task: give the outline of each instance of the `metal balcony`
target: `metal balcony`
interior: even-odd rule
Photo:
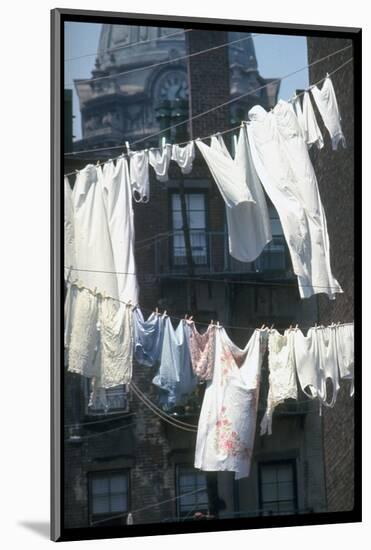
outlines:
[[[274,236],[272,240],[265,248],[261,255],[253,262],[241,262],[235,259],[229,254],[228,241],[228,233],[221,231],[190,230],[190,236],[195,275],[253,274],[260,274],[264,273],[286,278],[292,276],[291,264],[286,244],[283,236]],[[187,260],[183,232],[179,230],[169,235],[158,237],[155,242],[155,272],[157,276],[169,276],[187,273]]]

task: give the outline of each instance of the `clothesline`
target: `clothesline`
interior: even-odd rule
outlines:
[[[134,47],[138,45],[148,44],[154,41],[160,41],[181,34],[187,33],[195,29],[181,29],[183,30],[168,34],[164,35],[147,40],[143,41],[140,41],[112,48],[108,48],[104,50],[100,50],[100,53],[107,53],[107,52],[111,53],[118,50],[122,50]],[[67,62],[73,61],[84,58],[89,57],[98,56],[96,51],[93,53],[80,55],[72,58],[68,58],[64,60],[65,64]]]
[[[293,287],[296,285],[285,285],[282,283],[276,283],[276,285],[272,282],[272,283],[263,281],[259,282],[249,281],[226,281],[218,279],[207,279],[201,278],[196,280],[216,282],[215,281],[226,283],[251,283],[252,286],[259,285],[259,284],[267,286],[276,286],[279,285],[287,287]],[[109,298],[116,302],[122,303],[124,305],[135,307],[139,309],[144,312],[152,313],[156,310],[142,307],[139,304],[134,306],[130,301],[128,302],[115,298]],[[241,330],[252,331],[257,329],[259,327],[247,327],[227,325],[220,323],[220,325],[227,329],[236,330]],[[178,320],[182,320],[187,318],[186,316],[182,317],[178,317],[173,315],[168,315],[171,319]],[[94,295],[94,293],[92,290],[85,287],[81,287],[73,283],[69,283],[73,286],[75,286],[78,288],[84,288],[89,292]],[[193,321],[197,324],[196,325],[204,326],[208,326],[211,324],[209,323],[197,321]],[[182,278],[178,277],[174,277],[174,279],[192,280],[197,278],[187,277]],[[312,327],[312,325],[308,326],[298,325],[302,329],[308,329]],[[276,329],[285,330],[288,328],[274,325]],[[352,323],[341,323],[343,325],[350,324]],[[165,312],[167,316],[167,309]],[[293,324],[297,324],[295,321]],[[267,326],[270,324],[272,323],[268,323]]]
[[[128,428],[135,425],[134,423],[129,423],[131,424],[122,425],[105,431],[92,434],[84,435],[86,436],[78,436],[80,440],[90,439],[91,438],[98,437],[105,434],[114,432],[119,430]],[[70,438],[66,438],[64,441],[66,443],[70,442]]]
[[[116,78],[117,77],[153,68],[167,64],[176,62],[203,54],[225,47],[229,46],[233,44],[248,40],[258,36],[263,36],[263,34],[259,33],[258,34],[252,35],[242,38],[231,41],[189,54],[182,56],[176,57],[159,62],[150,64],[142,67],[139,67],[120,72],[93,78],[85,79],[78,79],[78,83],[89,83],[106,79]],[[66,85],[69,86],[73,86],[73,82]]]
[[[180,122],[163,129],[144,138],[137,140],[130,144],[130,147],[137,144],[150,139],[176,127],[201,117],[249,95],[251,95],[267,87],[269,85],[264,85],[240,95],[239,96],[205,111],[188,118]],[[280,79],[276,79],[277,82],[283,80],[330,57],[349,49],[352,46],[348,46],[338,50],[286,75]],[[65,157],[70,156],[74,156],[85,153],[104,151],[107,150],[121,149],[125,146],[121,145],[119,146],[91,149],[80,151],[65,153]],[[327,75],[331,75],[335,73],[353,60],[353,56],[332,71],[327,73]],[[111,162],[125,156],[125,154],[121,154],[116,157],[99,163],[101,165]],[[218,133],[221,135],[231,132],[239,128],[241,126],[239,125],[232,128]],[[325,80],[326,76],[313,84],[310,86],[316,85]],[[216,133],[200,138],[202,140],[208,139]],[[173,145],[183,145],[189,143],[190,140]],[[75,174],[78,170],[64,175],[67,177]],[[297,93],[297,97],[306,92]],[[152,148],[156,150],[160,148]]]
[[[121,517],[127,517],[128,513],[135,514],[142,511],[155,507],[159,507],[160,505],[175,501],[184,497],[201,492],[205,492],[207,488],[201,488],[194,490],[159,502],[155,504],[149,505],[142,508],[136,510],[123,513],[117,514],[113,516],[92,522],[93,525],[109,521],[110,520],[117,519]]]
[[[257,285],[262,286],[266,286],[292,287],[296,287],[296,285],[291,283],[286,283],[271,281],[272,282],[264,281],[253,281],[229,280],[225,278],[221,279],[203,277],[174,275],[171,279],[178,280],[182,280],[186,281],[189,280],[209,282],[217,282],[225,284],[241,284],[253,286]],[[138,276],[138,274],[134,272],[127,272],[111,271],[87,269],[74,268],[69,266],[64,266],[65,268],[73,271],[97,273],[103,273],[115,275],[125,275]],[[335,289],[337,287],[314,285],[302,285],[303,287],[318,288],[318,289],[325,288]],[[155,277],[157,275],[153,273],[147,273],[147,275]]]

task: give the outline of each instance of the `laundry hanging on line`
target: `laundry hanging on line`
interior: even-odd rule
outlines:
[[[159,370],[151,382],[158,388],[158,401],[165,410],[170,410],[183,403],[194,389],[197,383],[197,379],[192,370],[189,346],[190,329],[185,320],[180,320],[176,329],[174,329],[170,318],[166,317]]]
[[[194,467],[206,471],[235,471],[235,479],[240,479],[249,475],[253,452],[259,396],[261,366],[266,344],[266,332],[257,329],[243,350],[237,347],[229,338],[223,327],[217,327],[215,338],[215,361],[213,378],[207,383],[198,424]]]
[[[257,258],[272,238],[269,218],[262,184],[278,213],[290,254],[294,271],[297,276],[300,296],[306,298],[319,293],[327,293],[331,300],[343,290],[331,272],[330,246],[325,215],[313,167],[305,146],[309,147],[315,143],[320,148],[324,142],[317,123],[308,91],[304,91],[302,108],[299,96],[294,96],[290,103],[280,100],[269,114],[259,105],[249,111],[249,121],[243,123],[236,144],[236,152],[233,159],[220,135],[212,136],[210,147],[197,138],[196,143],[208,165],[226,204],[229,250],[231,255],[239,261],[250,262]],[[183,171],[188,171],[192,165],[194,154],[194,141],[183,147],[163,143],[159,149],[129,152],[130,166],[130,178],[134,200],[140,202],[149,202],[149,163],[153,165],[159,179],[165,182],[170,159],[175,159]],[[320,92],[315,86],[309,88],[321,103],[321,112],[332,136],[342,136],[339,113],[331,79],[327,77]]]
[[[298,393],[297,388],[295,361],[293,345],[292,339],[294,334],[287,329],[282,336],[277,330],[270,330],[268,338],[268,351],[269,387],[267,398],[267,407],[260,426],[261,430],[259,434],[264,435],[265,433],[272,434],[272,421],[274,410],[278,405],[289,399],[297,400]]]
[[[343,148],[346,148],[346,141],[341,126],[341,118],[336,97],[331,78],[330,78],[328,74],[320,90],[316,85],[310,86],[310,91],[315,101],[324,123],[329,133],[331,140],[333,150],[337,150],[339,143],[341,143]]]
[[[321,131],[318,125],[308,91],[305,91],[303,95],[303,102],[302,107],[300,96],[294,96],[291,101],[294,107],[295,112],[302,132],[302,136],[309,149],[314,145],[319,149],[323,148],[324,142]]]
[[[288,102],[280,100],[269,114],[262,106],[254,106],[248,113],[249,119],[247,130],[254,164],[262,184],[278,213],[290,254],[294,272],[297,276],[300,296],[306,298],[319,293],[327,293],[330,299],[334,299],[337,293],[343,292],[338,282],[332,274],[330,260],[330,247],[325,214],[320,197],[316,177],[294,110]]]
[[[225,202],[228,231],[229,253],[236,259],[243,262],[252,262],[260,255],[265,247],[272,239],[269,215],[263,190],[253,165],[247,140],[245,127],[241,126],[236,146],[235,158],[232,158],[221,136],[212,136],[210,146],[197,139],[196,143],[206,162]]]
[[[78,173],[72,193],[68,180],[65,180],[65,197],[68,208],[65,215],[65,230],[68,237],[68,253],[65,266],[67,293],[65,305],[65,331],[64,338],[68,367],[71,372],[79,373],[93,380],[95,391],[92,400],[98,395],[103,399],[104,389],[128,382],[131,378],[132,346],[131,316],[125,303],[137,304],[138,290],[134,253],[134,223],[128,167],[126,158],[121,158],[115,163],[106,163],[104,167],[89,165]]]

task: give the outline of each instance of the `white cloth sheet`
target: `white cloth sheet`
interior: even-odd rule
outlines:
[[[306,298],[318,293],[327,293],[330,299],[334,299],[337,294],[343,291],[331,272],[330,257],[330,247],[325,214],[320,197],[316,178],[306,145],[303,139],[298,121],[292,106],[281,99],[269,114],[260,106],[253,107],[249,112],[250,121],[247,126],[253,161],[260,179],[267,193],[277,210],[290,253],[294,272],[297,276],[300,296]]]
[[[112,249],[117,280],[118,298],[124,302],[130,302],[135,306],[138,301],[138,295],[139,291],[136,274],[136,267],[134,253],[135,236],[134,221],[128,164],[126,158],[119,158],[116,163],[110,162],[105,164],[103,170],[98,169],[98,178],[101,185],[102,185],[106,208],[108,225]]]

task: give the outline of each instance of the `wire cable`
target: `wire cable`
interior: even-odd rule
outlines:
[[[286,288],[291,287],[296,288],[296,281],[291,282],[267,281],[255,281],[239,280],[223,278],[214,278],[199,276],[193,276],[171,275],[173,280],[187,281],[216,282],[226,284],[236,284],[254,286],[282,287]],[[133,272],[127,272],[99,270],[76,268],[68,266],[64,266],[65,269],[69,269],[72,271],[98,273],[102,273],[116,275],[126,275],[137,276],[137,273]],[[301,285],[301,287],[306,288],[326,289],[335,290],[338,288],[336,287],[317,285]],[[156,277],[158,276],[154,273],[146,273],[151,276]],[[245,273],[249,275],[249,272]]]
[[[131,423],[110,429],[98,432],[99,433],[90,434],[82,436],[78,436],[77,442],[79,439],[80,440],[84,440],[88,439],[102,436],[109,433],[115,432],[119,430],[128,428],[135,425],[135,423]],[[68,438],[64,440],[67,443],[73,443],[77,441],[70,440],[72,438]]]
[[[147,40],[143,41],[140,41],[112,48],[108,48],[99,52],[100,53],[111,53],[120,50],[131,48],[136,46],[150,43],[154,41],[166,40],[174,36],[187,33],[194,29],[182,29],[182,30],[170,34],[164,35]],[[69,62],[81,59],[83,58],[97,56],[98,52],[94,52],[96,53],[85,54],[78,56],[70,58],[65,59],[64,62]],[[154,27],[157,29],[160,27]]]
[[[199,118],[226,106],[247,96],[255,94],[273,83],[277,83],[298,73],[327,59],[352,47],[353,46],[349,45],[317,60],[305,66],[274,80],[269,83],[244,93],[225,102],[170,126],[150,135],[132,142],[130,146],[132,146],[157,136],[167,131]],[[86,153],[103,151],[108,150],[123,149],[123,145],[115,146],[102,148],[90,149],[79,151],[75,151],[67,153],[63,156],[77,155]],[[327,73],[329,76],[333,74],[353,60],[353,57],[352,57],[332,71]],[[102,165],[108,162],[111,162],[125,155],[122,154],[114,159],[109,159],[98,164]],[[310,86],[318,85],[328,77],[326,76]],[[224,134],[233,131],[240,126],[223,131]],[[76,173],[72,172],[68,174],[65,174],[65,178]],[[213,134],[199,139],[207,139],[213,135],[216,135]],[[177,145],[182,145],[190,142],[189,141],[180,143]]]
[[[157,503],[145,506],[136,510],[118,514],[110,517],[92,522],[93,525],[106,522],[112,520],[117,519],[121,517],[126,517],[128,513],[135,514],[145,510],[160,506],[167,503],[175,501],[179,499],[187,496],[193,494],[203,491],[205,491],[205,488],[200,488],[193,491],[190,491],[174,497],[161,501]]]
[[[180,423],[165,413],[161,412],[161,414],[158,410],[142,397],[140,393],[136,391],[135,387],[131,387],[132,391],[137,397],[139,399],[157,416],[170,425],[179,429],[190,432],[195,433],[197,432],[197,425],[193,428],[189,428],[180,424]]]
[[[136,384],[132,381],[131,384],[139,394],[161,414],[162,414],[169,418],[169,419],[186,427],[197,429],[197,425],[190,424],[182,421],[173,416],[168,414],[160,408],[148,397],[140,390]]]
[[[216,50],[225,47],[244,41],[251,39],[258,36],[265,36],[261,33],[256,34],[248,36],[231,41],[189,54],[182,56],[172,58],[159,62],[140,67],[135,68],[120,72],[106,75],[98,77],[86,79],[75,79],[79,84],[84,83],[90,83],[107,79],[110,79],[129,74],[164,65],[171,63],[174,63]],[[68,86],[72,86],[73,82],[65,85]]]
[[[226,329],[253,331],[258,329],[260,327],[246,327],[226,325],[222,324],[220,325]],[[79,289],[83,289],[94,295],[96,294],[90,289],[86,287],[73,283],[68,282],[71,286],[75,286]],[[110,297],[109,299],[123,304],[129,306],[133,307],[133,304],[124,301],[119,299]],[[151,309],[143,307],[138,304],[134,306],[140,308],[142,312],[154,313],[154,309]],[[195,325],[205,326],[209,326],[210,323],[195,321]],[[308,326],[304,325],[299,325],[298,328],[302,330],[312,328],[312,325]],[[180,317],[170,315],[171,319],[178,320],[184,320],[184,316]],[[275,326],[275,329],[286,330],[287,326],[285,327]],[[340,326],[349,324],[353,324],[353,321],[348,323],[341,323]],[[267,283],[267,286],[271,286],[271,283]],[[293,324],[296,324],[296,321],[293,321]],[[231,281],[232,284],[236,281]],[[209,279],[213,282],[215,280]]]

